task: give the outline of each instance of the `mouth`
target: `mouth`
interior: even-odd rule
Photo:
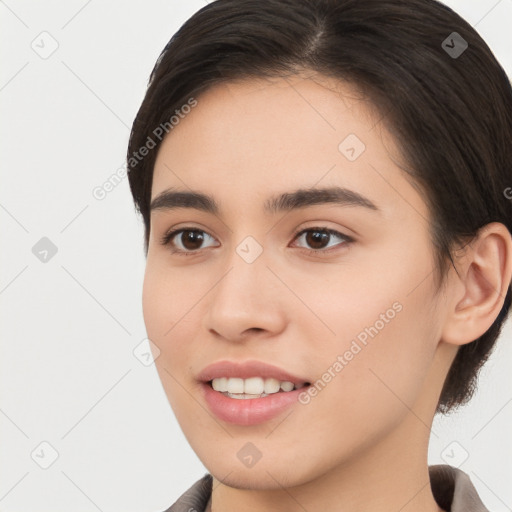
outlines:
[[[311,384],[307,379],[293,375],[278,367],[257,361],[248,361],[241,363],[226,361],[221,361],[205,367],[197,377],[202,386],[204,400],[212,412],[220,419],[229,423],[246,426],[262,423],[278,416],[298,401],[299,395]]]

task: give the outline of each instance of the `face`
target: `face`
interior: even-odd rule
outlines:
[[[433,253],[428,231],[429,213],[424,201],[398,166],[400,156],[379,115],[347,84],[329,82],[326,77],[242,81],[216,86],[203,94],[163,141],[156,160],[152,190],[151,228],[143,292],[143,310],[148,336],[160,351],[155,363],[170,404],[190,444],[208,470],[229,485],[257,488],[303,484],[362,458],[396,437],[429,435],[425,424],[435,405],[440,388],[430,386],[441,325],[433,284]],[[208,195],[209,201],[185,194]]]

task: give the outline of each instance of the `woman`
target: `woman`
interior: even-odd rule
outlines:
[[[186,492],[168,511],[341,511],[487,511],[466,473],[449,465],[427,466],[427,451],[433,416],[466,404],[474,391],[477,374],[493,347],[510,308],[512,269],[512,150],[512,90],[506,74],[475,30],[449,8],[433,0],[216,0],[192,16],[171,39],[155,65],[145,97],[133,125],[127,156],[131,191],[145,225],[146,270],[143,293],[144,320],[157,357],[156,364],[164,389],[182,430],[209,473]]]

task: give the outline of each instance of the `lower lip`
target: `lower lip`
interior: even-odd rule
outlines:
[[[291,391],[274,393],[262,398],[242,399],[236,399],[226,396],[219,392],[214,390],[208,383],[203,383],[202,386],[205,399],[211,411],[220,419],[229,423],[246,426],[258,424],[265,422],[276,417],[298,400],[298,396],[305,388],[298,389]]]

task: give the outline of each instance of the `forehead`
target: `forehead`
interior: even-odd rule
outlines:
[[[311,77],[295,75],[286,78],[278,77],[239,80],[215,85],[197,97],[198,105],[188,115],[184,115],[163,142],[170,149],[183,143],[193,133],[198,151],[186,156],[190,159],[195,157],[200,158],[207,152],[209,157],[214,155],[216,161],[229,160],[231,164],[234,156],[253,156],[274,158],[281,153],[293,161],[294,155],[301,155],[314,149],[318,160],[320,151],[339,157],[339,143],[349,134],[355,135],[363,142],[372,145],[374,150],[381,149],[382,141],[376,141],[382,134],[382,126],[379,122],[381,116],[372,104],[353,86],[318,75]],[[227,147],[231,149],[226,155],[220,150]],[[297,141],[303,142],[304,146],[296,146]],[[234,152],[235,145],[239,151]]]
[[[154,167],[152,199],[168,187],[195,189],[227,199],[235,195],[241,201],[259,197],[263,203],[267,196],[293,188],[306,188],[335,185],[350,188],[379,201],[378,197],[387,195],[395,206],[404,200],[401,193],[418,204],[423,202],[406,180],[397,164],[401,158],[393,139],[383,124],[381,114],[354,86],[316,75],[312,77],[296,76],[283,78],[255,79],[218,84],[197,97],[197,106],[181,118],[161,144]]]

